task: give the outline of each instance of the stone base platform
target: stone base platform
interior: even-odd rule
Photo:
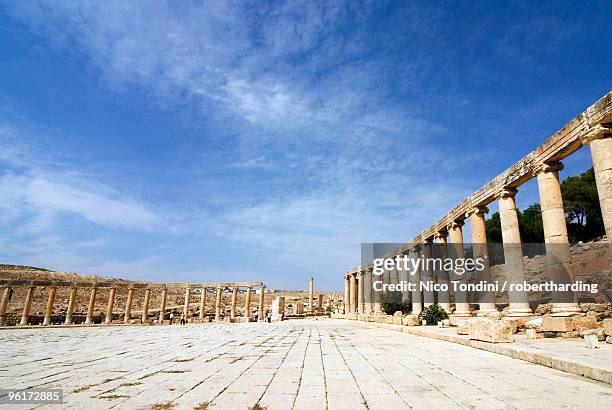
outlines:
[[[503,355],[552,368],[605,383],[612,384],[612,345],[600,342],[597,349],[586,349],[583,339],[527,339],[526,335],[514,334],[514,344],[498,344],[474,340],[470,340],[469,336],[456,334],[456,328],[441,328],[430,326],[418,326],[414,327],[380,323],[357,322],[364,326],[384,328],[459,344]]]

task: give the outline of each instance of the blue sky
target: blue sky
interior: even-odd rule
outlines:
[[[405,242],[487,181],[515,162],[612,88],[612,10],[606,2],[421,2],[144,2],[0,1],[0,262],[34,265],[60,270],[160,281],[263,280],[273,288],[306,288],[308,276],[315,275],[320,289],[340,290],[342,271],[359,263],[360,242]],[[576,174],[591,166],[588,150],[582,150],[567,160],[564,175]],[[519,191],[518,202],[522,208],[538,200],[534,180]]]

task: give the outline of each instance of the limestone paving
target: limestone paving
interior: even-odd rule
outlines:
[[[303,319],[273,323],[207,324],[160,326],[120,326],[72,328],[13,329],[0,332],[0,388],[61,388],[65,391],[63,408],[178,408],[247,409],[257,405],[269,409],[402,409],[406,408],[441,409],[466,408],[606,408],[612,404],[612,388],[608,385],[545,367],[461,345],[380,328],[368,328],[351,321]]]

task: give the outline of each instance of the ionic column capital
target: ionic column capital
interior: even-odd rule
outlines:
[[[446,239],[448,236],[448,231],[444,230],[440,230],[442,231],[438,231],[434,236],[435,239]]]
[[[557,172],[562,171],[564,167],[562,163],[558,161],[554,161],[556,162],[546,162],[538,165],[534,167],[532,172],[534,176],[536,176],[541,173]]]
[[[464,226],[465,222],[465,221],[461,219],[456,219],[458,220],[454,220],[448,224],[447,229],[449,230],[461,228]]]
[[[510,187],[504,187],[495,195],[497,199],[503,198],[503,199],[516,197],[515,196],[518,191],[516,188]]]
[[[471,209],[467,211],[466,210],[465,217],[467,218],[474,214],[482,217],[489,212],[489,208],[483,205],[476,205]]]
[[[612,128],[599,124],[589,128],[585,133],[579,136],[580,140],[583,145],[588,145],[593,141],[597,139],[608,138],[612,137]]]

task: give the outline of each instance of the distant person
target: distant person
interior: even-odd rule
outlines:
[[[269,311],[266,316],[266,321],[269,323],[271,323],[271,314]]]
[[[254,314],[254,321],[257,322],[258,322],[259,314],[258,312]]]
[[[186,316],[185,318],[184,312],[181,316],[180,320],[180,324],[183,325],[185,325],[186,321]]]
[[[169,316],[170,321],[170,325],[173,324],[173,320],[174,316],[172,312],[171,312]]]

